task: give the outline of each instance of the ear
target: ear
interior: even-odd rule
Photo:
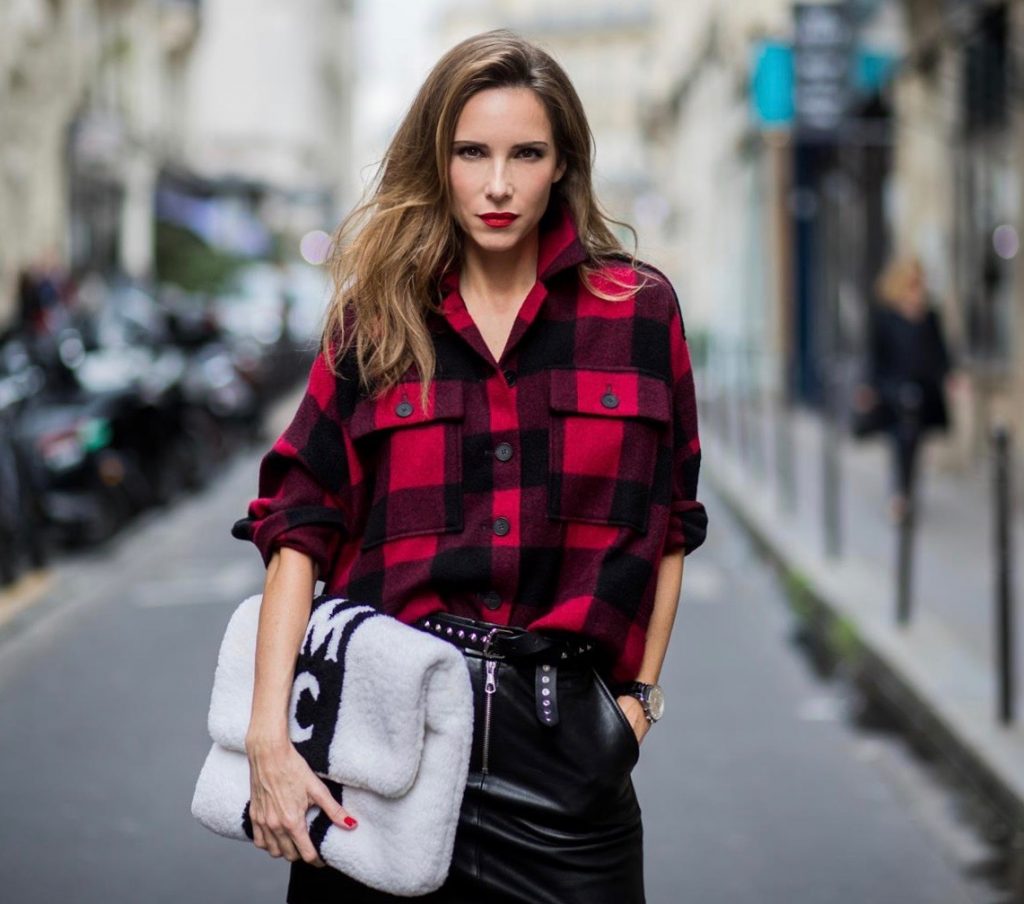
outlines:
[[[558,165],[555,175],[552,181],[552,184],[556,183],[561,180],[566,170],[567,166],[567,161],[563,159]]]

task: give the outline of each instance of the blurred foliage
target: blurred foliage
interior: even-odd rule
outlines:
[[[164,222],[158,222],[156,226],[156,243],[155,266],[157,278],[160,282],[174,283],[189,291],[214,292],[223,290],[230,276],[243,264],[247,262],[247,258],[226,253],[210,246],[194,233],[182,227]]]
[[[863,653],[863,645],[855,624],[847,617],[837,614],[828,625],[827,634],[827,641],[832,652],[841,659],[851,664],[855,664],[860,661]]]
[[[815,612],[815,608],[810,583],[806,576],[801,572],[793,568],[786,568],[783,573],[783,581],[787,599],[793,612],[805,621],[810,621]]]

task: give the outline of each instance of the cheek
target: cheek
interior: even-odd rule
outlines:
[[[542,172],[532,172],[528,181],[530,195],[535,198],[540,202],[547,198],[553,186],[552,180],[554,176],[553,172],[546,170]]]
[[[456,205],[463,204],[471,195],[473,190],[470,175],[466,172],[465,168],[454,164],[449,170],[449,180],[452,196]]]

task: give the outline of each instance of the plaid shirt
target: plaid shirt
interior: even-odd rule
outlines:
[[[258,494],[231,533],[256,544],[266,564],[279,545],[299,549],[316,561],[326,591],[368,602],[408,623],[437,610],[548,632],[567,632],[597,642],[603,673],[613,681],[631,680],[640,669],[660,558],[669,551],[693,552],[705,539],[707,516],[696,496],[700,456],[693,380],[681,313],[672,286],[655,269],[644,268],[650,284],[622,303],[602,300],[584,289],[576,267],[587,258],[567,210],[558,208],[542,224],[537,281],[520,308],[500,360],[496,363],[458,292],[457,274],[442,280],[442,314],[427,313],[438,359],[428,412],[421,410],[416,370],[376,401],[359,391],[353,355],[342,356],[339,379],[318,355],[295,417],[260,463]],[[623,261],[616,276],[636,280],[636,273]]]

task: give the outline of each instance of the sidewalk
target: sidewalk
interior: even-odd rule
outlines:
[[[1014,535],[1016,615],[1017,721],[1006,728],[996,718],[994,563],[990,478],[984,471],[962,476],[938,472],[925,448],[919,491],[919,514],[914,549],[912,616],[906,629],[895,624],[895,582],[896,532],[888,517],[889,450],[880,439],[858,444],[843,437],[840,447],[840,554],[826,556],[822,512],[822,429],[817,417],[797,410],[791,420],[795,505],[788,511],[779,496],[772,427],[764,418],[752,426],[765,456],[742,455],[715,431],[716,419],[702,419],[703,472],[768,554],[788,573],[792,585],[805,589],[808,599],[861,656],[862,671],[876,688],[900,708],[909,721],[941,747],[943,754],[1015,824],[1024,831],[1024,631],[1019,629],[1024,601],[1024,518],[1017,514]]]

